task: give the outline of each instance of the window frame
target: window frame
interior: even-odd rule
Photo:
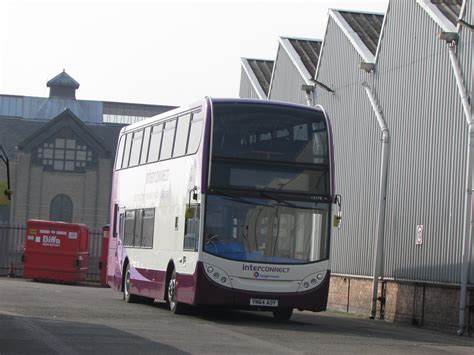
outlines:
[[[135,131],[134,131],[132,135],[130,152],[129,163],[129,167],[133,167],[138,166],[140,165],[141,153],[143,141],[144,131],[143,129]],[[141,138],[136,138],[137,134],[141,134]],[[133,149],[138,149],[138,153],[135,155],[133,154],[137,152]],[[137,158],[135,163],[135,159],[132,162],[132,158]],[[136,148],[137,144],[138,142],[138,147]]]
[[[197,153],[201,144],[203,134],[204,126],[204,121],[205,123],[204,117],[202,111],[193,111],[192,114],[189,125],[188,134],[188,138],[186,146],[186,155],[193,155]],[[201,122],[201,125],[199,139],[196,145],[195,149],[192,150],[194,151],[189,151],[189,147],[191,136],[192,129],[195,122]],[[196,120],[195,116],[197,116]]]
[[[154,239],[155,220],[156,214],[156,208],[154,207],[152,208],[146,208],[130,209],[126,210],[120,215],[121,223],[121,231],[120,235],[122,239],[123,246],[127,248],[142,249],[153,249]],[[143,231],[144,223],[146,219],[151,220],[151,232],[150,245],[143,245]],[[131,223],[133,222],[133,238],[131,244],[128,244],[128,241],[125,240],[126,224],[127,220]],[[152,216],[146,218],[147,212],[150,213],[152,210]],[[133,213],[133,218],[129,218],[127,217]]]
[[[176,135],[177,127],[177,121],[178,117],[175,117],[165,122],[164,123],[163,133],[162,137],[160,150],[159,161],[163,161],[171,159],[173,159],[174,144]],[[169,134],[171,130],[173,130],[172,135],[166,137],[171,139],[169,145],[171,148],[169,155],[164,158],[162,157],[164,144],[165,143],[165,135],[168,130]],[[167,128],[170,123],[174,123],[174,126],[170,128]]]
[[[189,137],[190,127],[192,116],[192,112],[182,115],[177,118],[177,124],[175,130],[175,134],[173,146],[173,151],[172,158],[177,158],[182,157],[186,155],[187,148]],[[177,141],[178,137],[183,139],[183,141],[179,143],[184,143],[184,149],[183,149],[181,154],[177,155],[176,156]],[[182,130],[186,129],[185,135],[181,137],[180,133],[180,129]],[[179,124],[184,121],[184,123],[180,125]],[[187,119],[187,124],[186,122]]]
[[[203,111],[201,106],[167,118],[161,121],[155,122],[124,133],[120,136],[117,151],[115,165],[115,171],[117,171],[168,160],[181,158],[187,156],[196,154],[200,147],[202,142],[203,133],[205,122]],[[183,126],[187,128],[184,154],[175,157],[175,150],[176,138],[178,133],[179,123],[182,118],[187,116],[189,117],[188,125]],[[163,148],[163,144],[167,125],[174,121],[174,127],[168,130],[174,129],[171,145],[171,153],[170,157],[162,158]],[[131,155],[133,148],[133,140],[135,133],[140,131],[142,132],[140,152],[138,164],[134,165],[130,165]],[[153,136],[154,127],[160,127],[160,133],[154,133],[162,135],[159,138],[158,159],[154,160],[150,160],[151,145]],[[189,152],[189,147],[193,122],[201,122],[199,139],[194,150]],[[121,159],[120,165],[117,160]]]

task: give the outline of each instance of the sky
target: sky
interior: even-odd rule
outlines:
[[[77,99],[142,103],[165,105],[185,105],[205,96],[222,97],[238,97],[241,70],[240,57],[275,60],[280,36],[316,39],[324,39],[329,8],[385,13],[389,0],[314,0],[308,1],[292,0],[222,0],[218,1],[144,0],[133,1],[117,0],[48,1],[0,0],[0,94],[48,97],[49,93],[46,82],[64,70],[81,84],[76,95]]]

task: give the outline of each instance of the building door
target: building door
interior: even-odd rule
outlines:
[[[55,196],[51,202],[50,211],[50,220],[55,221],[72,222],[73,205],[72,201],[70,197],[64,194],[60,194]]]

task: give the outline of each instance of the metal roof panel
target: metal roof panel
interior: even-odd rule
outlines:
[[[312,77],[314,77],[316,70],[319,58],[319,54],[321,49],[322,42],[317,40],[307,40],[303,39],[287,38],[297,53],[306,68]]]
[[[59,86],[66,87],[71,87],[77,89],[79,88],[80,84],[69,75],[66,73],[64,69],[63,68],[63,72],[62,72],[47,82],[47,87]]]
[[[462,0],[431,0],[431,3],[436,6],[439,10],[449,21],[455,25],[457,25],[457,21],[459,17],[461,11],[462,5]]]
[[[359,37],[364,44],[375,57],[382,27],[384,16],[379,14],[361,13],[352,12],[344,11],[338,11],[344,19]]]
[[[265,94],[268,95],[271,78],[274,62],[274,61],[269,60],[249,59],[247,58],[248,63],[256,77]]]

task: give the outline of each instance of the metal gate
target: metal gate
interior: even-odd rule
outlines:
[[[0,276],[23,277],[23,267],[22,258],[27,227],[24,225],[15,226],[11,225],[0,225]],[[89,230],[89,260],[87,278],[88,281],[100,281],[100,273],[99,264],[102,246],[102,230]]]

